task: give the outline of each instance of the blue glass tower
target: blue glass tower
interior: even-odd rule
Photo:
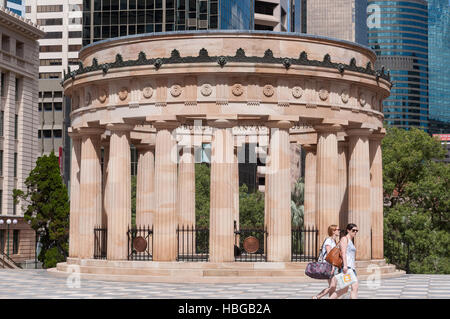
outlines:
[[[378,23],[370,27],[368,32],[369,40],[369,45],[377,54],[377,67],[384,66],[391,71],[391,77],[393,84],[390,97],[384,101],[384,109],[385,119],[388,125],[404,128],[418,127],[428,131],[429,125],[429,101],[428,56],[428,8],[426,0],[412,0],[392,1],[368,0],[368,6],[376,5],[375,14],[379,13]]]
[[[439,121],[450,124],[450,75],[449,71],[450,55],[450,0],[428,0],[429,24],[428,36],[429,54],[429,104],[430,102],[429,115],[430,119]]]
[[[7,8],[11,11],[21,16],[23,16],[25,15],[25,11],[24,0],[7,0],[6,3],[6,8]]]

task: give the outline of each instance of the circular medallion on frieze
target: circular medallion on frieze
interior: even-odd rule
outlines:
[[[246,237],[243,243],[243,246],[246,252],[250,253],[254,253],[258,251],[259,247],[259,241],[256,237],[252,236]]]
[[[171,86],[170,92],[173,97],[177,97],[181,95],[182,89],[180,85],[176,84],[174,84],[173,86],[172,84],[172,88]]]
[[[243,94],[244,90],[242,85],[240,84],[234,84],[232,88],[232,93],[236,96],[241,96]]]
[[[210,96],[212,92],[212,86],[209,84],[204,84],[201,88],[201,94],[204,96]]]
[[[100,89],[99,100],[102,104],[103,103],[105,102],[107,98],[107,94],[106,89]]]
[[[341,99],[343,103],[348,103],[349,99],[349,94],[348,90],[344,89],[341,93]]]
[[[292,94],[295,98],[299,98],[301,97],[303,93],[303,89],[299,86],[294,86],[292,89]]]
[[[147,246],[147,241],[141,236],[139,236],[133,239],[133,248],[138,252],[143,252],[146,250]]]
[[[321,100],[325,101],[328,98],[329,94],[328,90],[324,88],[321,88],[319,92],[319,96]]]
[[[274,92],[274,90],[273,86],[268,84],[269,85],[265,85],[263,89],[263,92],[266,97],[270,97],[273,96]]]
[[[364,94],[365,93],[361,93],[359,97],[359,101],[361,106],[364,106],[366,103],[366,98]]]
[[[150,86],[145,86],[143,90],[143,94],[144,98],[148,99],[152,97],[153,93],[153,88]]]
[[[126,99],[128,95],[128,89],[126,87],[122,87],[122,88],[119,92],[119,97],[121,101],[122,99],[122,101]]]

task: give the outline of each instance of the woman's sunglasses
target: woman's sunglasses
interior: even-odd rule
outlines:
[[[359,230],[356,229],[352,229],[351,232],[357,233]]]

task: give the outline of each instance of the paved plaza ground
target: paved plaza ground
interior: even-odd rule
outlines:
[[[280,283],[238,284],[182,284],[152,283],[111,282],[82,279],[79,287],[73,287],[75,282],[67,283],[67,279],[51,276],[44,270],[0,270],[0,299],[11,298],[15,299],[58,298],[68,299],[103,298],[137,298],[154,299],[158,298],[171,299],[205,299],[209,298],[238,299],[296,299],[309,298],[326,287],[326,281],[320,280],[313,283]],[[360,282],[360,290],[359,297],[363,299],[384,298],[394,299],[401,298],[424,298],[439,299],[443,298],[450,299],[450,275],[404,275],[400,277],[381,280],[379,287],[370,287],[366,281]]]

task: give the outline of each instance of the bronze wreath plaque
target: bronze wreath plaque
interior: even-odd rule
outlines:
[[[246,252],[251,253],[255,253],[259,248],[259,240],[253,236],[250,236],[246,238],[243,243],[243,246]]]
[[[134,238],[133,242],[133,246],[136,251],[139,252],[143,252],[146,250],[147,246],[147,241],[141,236],[137,236],[139,237]]]

